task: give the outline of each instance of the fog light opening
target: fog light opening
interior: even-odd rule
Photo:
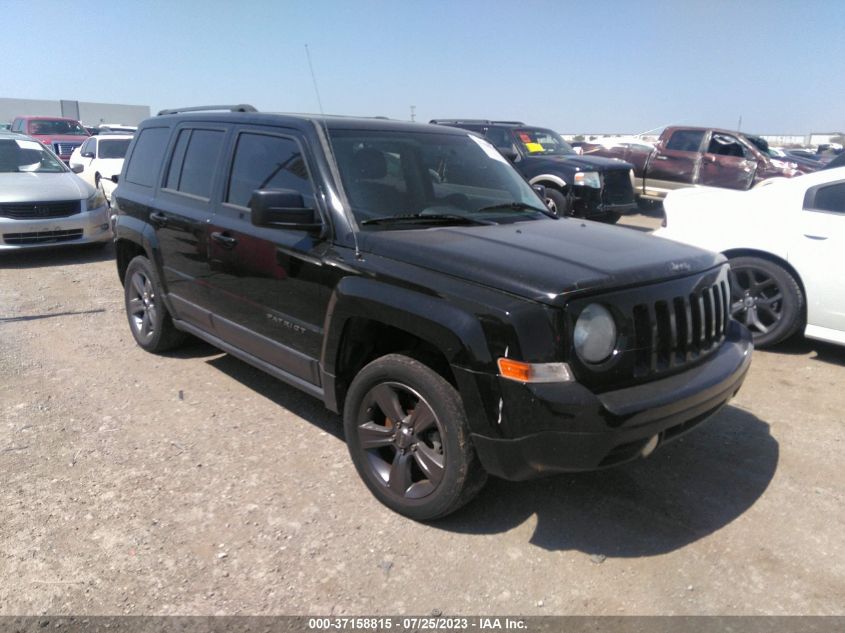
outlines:
[[[640,453],[643,458],[647,457],[655,450],[659,443],[659,439],[658,435],[653,435],[648,441],[642,449]]]

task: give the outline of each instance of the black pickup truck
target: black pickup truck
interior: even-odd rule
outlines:
[[[581,156],[555,132],[549,129],[532,126],[516,121],[496,121],[469,119],[433,119],[430,123],[470,130],[483,135],[501,152],[532,185],[545,186],[547,205],[560,215],[572,215],[605,222],[614,223],[624,214],[637,210],[634,192],[633,165],[618,159],[595,156]]]
[[[384,120],[265,114],[240,105],[229,111],[167,111],[140,124],[114,194],[116,261],[130,329],[138,346],[155,353],[176,347],[188,332],[321,400],[332,411],[341,412],[350,455],[366,486],[387,506],[419,521],[444,516],[472,498],[490,474],[516,480],[549,473],[603,468],[644,456],[703,421],[727,402],[741,386],[752,356],[749,331],[729,317],[728,265],[716,254],[625,229],[553,215],[530,185],[488,141],[465,130]],[[278,446],[280,460],[299,445]]]

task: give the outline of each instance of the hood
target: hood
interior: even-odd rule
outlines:
[[[596,156],[592,155],[581,155],[574,154],[570,155],[550,156],[533,156],[525,157],[524,160],[529,161],[532,166],[542,166],[546,169],[553,169],[564,165],[576,170],[585,171],[604,171],[618,169],[627,171],[634,166],[629,163],[616,159]]]
[[[551,305],[560,305],[573,294],[668,280],[707,270],[725,260],[715,253],[653,237],[635,230],[575,219],[564,218],[521,222],[491,226],[467,226],[371,232],[361,232],[361,244],[364,250],[385,257],[405,262]]]
[[[41,202],[87,199],[95,191],[93,187],[71,172],[51,173],[42,173],[23,172],[19,173],[0,173],[0,203]]]
[[[32,134],[31,137],[45,143],[64,142],[77,142],[82,143],[88,139],[88,136],[76,135],[48,135]]]

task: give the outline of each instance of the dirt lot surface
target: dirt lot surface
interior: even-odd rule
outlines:
[[[493,480],[473,504],[436,525],[415,524],[381,507],[360,482],[347,455],[338,420],[317,401],[198,341],[169,356],[153,356],[136,347],[129,332],[110,249],[0,254],[0,614],[331,614],[632,614],[842,614],[845,610],[845,467],[843,433],[845,402],[845,349],[801,340],[770,352],[757,352],[745,386],[733,403],[701,428],[641,461],[609,471],[516,484]],[[653,229],[655,218],[635,217],[622,222]]]

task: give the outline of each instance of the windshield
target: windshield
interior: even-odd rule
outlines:
[[[89,136],[87,132],[78,122],[62,120],[31,120],[28,125],[28,133],[35,135],[66,135]]]
[[[99,158],[104,159],[117,159],[124,158],[131,139],[125,139],[105,140],[101,138],[99,145]]]
[[[343,186],[349,199],[356,221],[367,228],[414,228],[428,216],[431,220],[482,223],[500,223],[542,218],[547,211],[536,193],[489,142],[470,134],[463,135],[400,131],[331,130],[330,135]],[[383,222],[385,218],[414,219],[414,224]]]
[[[61,173],[66,171],[65,166],[39,143],[31,140],[5,139],[0,139],[0,173],[34,172],[47,173]]]
[[[576,153],[573,148],[556,133],[552,130],[536,128],[518,129],[514,130],[514,136],[522,148],[525,153],[532,155],[570,155]]]

